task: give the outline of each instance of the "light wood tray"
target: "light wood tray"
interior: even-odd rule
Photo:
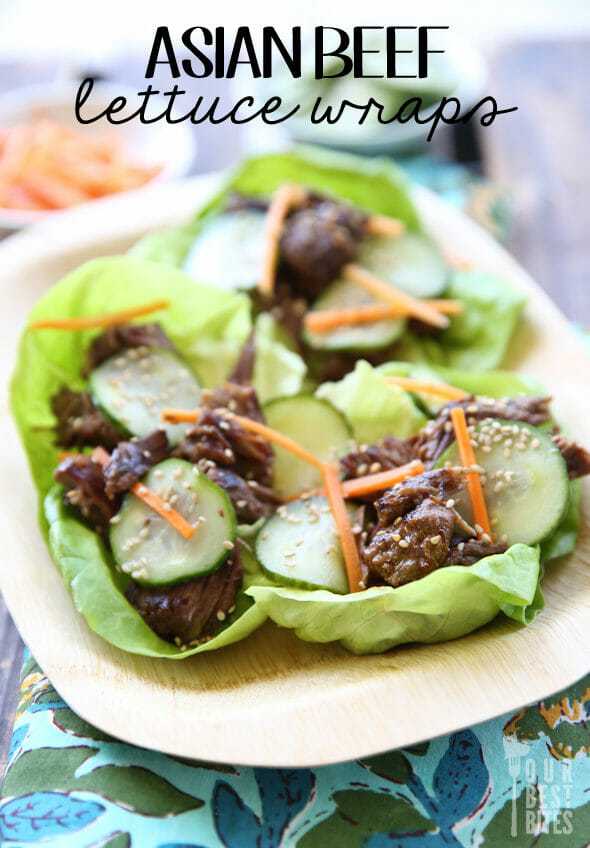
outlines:
[[[77,613],[37,530],[36,497],[23,453],[4,399],[0,415],[0,442],[2,454],[0,586],[20,632],[58,691],[75,711],[102,730],[132,743],[185,757],[264,766],[304,766],[328,764],[407,745],[477,723],[539,699],[578,680],[590,667],[590,488],[586,480],[582,502],[583,530],[574,556],[549,565],[543,584],[548,606],[531,627],[523,628],[503,617],[465,638],[438,645],[409,645],[379,656],[356,657],[336,645],[310,645],[268,623],[243,643],[183,661],[157,660],[124,653],[98,638]],[[9,240],[0,249],[0,332],[2,380],[7,385],[17,341],[29,308],[50,285],[87,258],[122,252],[145,231],[184,220],[212,189],[211,178],[145,190],[67,213]],[[510,257],[482,230],[423,190],[416,198],[427,226],[448,251],[498,273],[531,296],[508,364],[541,379],[555,396],[555,413],[566,420],[573,436],[590,445],[590,365],[564,317]]]

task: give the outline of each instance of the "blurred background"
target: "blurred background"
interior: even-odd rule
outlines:
[[[439,129],[430,145],[423,141],[429,127],[408,137],[408,125],[378,132],[378,128],[351,126],[343,122],[315,136],[306,133],[305,121],[290,121],[279,130],[261,124],[202,126],[131,123],[120,129],[133,161],[125,186],[132,188],[150,180],[182,177],[227,167],[242,154],[292,143],[293,138],[352,150],[365,155],[389,155],[400,161],[412,177],[445,194],[450,201],[461,206],[501,239],[573,320],[590,323],[586,236],[590,210],[590,170],[585,149],[589,140],[590,6],[586,0],[542,0],[496,0],[493,5],[454,0],[441,5],[430,0],[416,0],[409,10],[381,0],[365,0],[361,9],[332,0],[301,0],[296,4],[277,4],[220,2],[208,5],[172,0],[164,6],[155,0],[104,0],[99,4],[81,4],[72,0],[2,0],[0,7],[0,128],[47,114],[69,123],[73,121],[72,103],[79,80],[89,74],[102,81],[106,92],[137,92],[144,83],[145,68],[156,27],[165,24],[179,45],[181,33],[190,26],[225,27],[227,44],[238,25],[247,24],[255,36],[269,23],[287,38],[291,27],[300,24],[308,33],[317,24],[350,28],[355,25],[438,25],[451,27],[439,39],[446,52],[442,63],[433,62],[431,75],[421,89],[361,81],[317,89],[305,78],[294,88],[292,80],[274,76],[271,91],[303,101],[319,92],[329,101],[372,94],[394,103],[416,94],[435,100],[445,93],[458,95],[466,107],[488,93],[503,107],[518,106],[517,112],[499,118],[485,130],[474,123]],[[186,104],[201,96],[207,102],[217,95],[228,107],[243,93],[253,94],[263,102],[270,92],[242,72],[240,79],[179,80],[187,91]],[[7,232],[39,217],[36,211],[2,209],[0,223]],[[153,83],[169,87],[170,77],[160,72]],[[66,206],[77,198],[65,197]]]

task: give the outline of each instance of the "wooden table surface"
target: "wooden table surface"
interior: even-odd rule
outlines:
[[[538,42],[507,45],[490,55],[490,80],[486,91],[495,96],[501,107],[518,106],[518,112],[500,118],[479,135],[485,173],[493,180],[509,188],[513,196],[514,219],[508,248],[559,305],[567,317],[583,325],[590,325],[590,241],[587,234],[590,217],[590,166],[586,150],[590,134],[590,92],[584,81],[590,76],[590,54],[588,41]],[[11,735],[23,646],[0,595],[0,780],[3,773]],[[207,160],[211,169],[222,163]]]

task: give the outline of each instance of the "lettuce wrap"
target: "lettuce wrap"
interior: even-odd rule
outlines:
[[[369,159],[302,146],[286,153],[269,154],[247,159],[228,177],[220,191],[185,225],[149,235],[140,241],[131,251],[132,255],[180,268],[195,238],[211,219],[221,212],[230,193],[267,197],[285,181],[292,181],[322,193],[340,198],[373,213],[399,218],[409,230],[421,231],[420,219],[413,204],[407,178],[390,160]],[[491,272],[475,271],[450,271],[448,285],[442,296],[464,302],[464,312],[451,318],[450,326],[432,337],[422,338],[406,330],[396,349],[396,356],[404,360],[436,364],[471,370],[491,369],[500,365],[525,303],[526,297]]]
[[[538,583],[544,561],[573,551],[578,531],[577,486],[573,490],[569,511],[554,534],[538,547],[515,544],[506,553],[488,557],[469,567],[446,567],[396,589],[384,585],[351,595],[293,589],[274,585],[262,573],[253,555],[244,551],[244,585],[234,614],[208,643],[183,650],[159,638],[124,597],[129,578],[116,571],[109,548],[63,504],[62,489],[52,481],[59,454],[54,439],[50,397],[64,384],[76,390],[85,387],[80,374],[90,340],[100,330],[74,331],[24,331],[11,388],[11,404],[28,456],[41,504],[40,523],[52,554],[77,607],[92,628],[106,640],[129,652],[177,659],[227,645],[245,637],[268,617],[282,626],[293,628],[301,639],[322,642],[337,640],[356,653],[379,652],[408,641],[431,642],[457,638],[487,623],[500,612],[523,624],[529,623],[544,603]],[[32,311],[31,320],[46,317],[75,317],[126,308],[166,296],[171,306],[154,316],[206,387],[213,385],[227,373],[252,328],[249,299],[243,294],[227,293],[198,284],[176,269],[128,257],[97,259],[82,266],[51,289]],[[384,384],[383,373],[403,373],[415,367],[474,392],[499,395],[536,392],[535,382],[506,372],[466,373],[437,367],[393,362],[376,369],[361,360],[353,373],[338,383],[324,384],[317,391],[344,413],[358,438],[374,439],[388,432],[408,436],[424,425],[425,415],[406,391]],[[256,323],[257,372],[255,378],[257,391],[265,398],[298,393],[305,376],[305,366],[296,353],[286,347],[270,316],[262,316]],[[243,528],[241,535],[252,539],[259,527]]]

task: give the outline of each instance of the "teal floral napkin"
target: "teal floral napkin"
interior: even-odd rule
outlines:
[[[23,668],[20,698],[8,766],[0,800],[0,843],[8,848],[36,844],[67,848],[128,848],[351,848],[356,845],[371,848],[441,848],[445,846],[484,846],[488,848],[584,848],[590,837],[590,677],[534,706],[414,747],[339,765],[310,769],[265,769],[191,761],[130,746],[108,736],[80,719],[60,698],[31,656],[27,656]],[[436,692],[431,702],[422,709],[436,709]]]

